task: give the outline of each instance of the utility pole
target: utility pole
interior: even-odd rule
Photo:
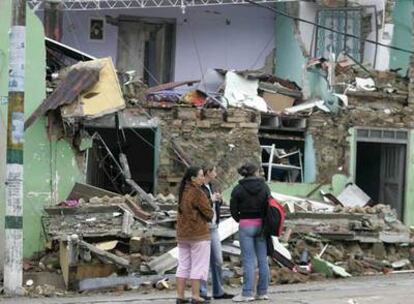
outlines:
[[[6,186],[5,238],[4,283],[4,289],[7,295],[21,295],[23,275],[22,271],[23,261],[23,158],[24,136],[24,100],[25,78],[25,62],[26,0],[11,0],[12,6],[12,18],[10,34],[9,63],[8,110],[7,141]]]

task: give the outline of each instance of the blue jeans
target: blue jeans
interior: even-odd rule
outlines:
[[[267,292],[269,281],[269,267],[267,257],[267,250],[266,239],[259,234],[261,234],[262,226],[248,226],[244,227],[239,227],[239,236],[242,259],[243,275],[243,280],[242,295],[248,297],[254,296],[253,291],[254,293],[255,275],[256,265],[258,265],[259,273],[259,278],[256,290],[256,295],[265,295]]]
[[[219,235],[217,228],[210,228],[211,242],[210,265],[212,285],[212,293],[213,297],[218,297],[224,294],[222,271],[223,260],[221,243]],[[202,281],[200,287],[200,295],[207,295],[208,288],[206,281]]]

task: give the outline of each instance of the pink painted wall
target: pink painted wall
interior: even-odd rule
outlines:
[[[116,16],[121,14],[126,15],[152,17],[159,17],[175,19],[177,26],[175,51],[174,70],[175,80],[198,79],[208,68],[242,69],[262,68],[266,57],[274,47],[274,40],[275,30],[274,23],[275,17],[273,13],[260,8],[239,5],[229,6],[215,6],[192,8],[187,8],[184,15],[179,8],[132,9],[105,11],[77,11],[65,12],[64,21],[63,42],[97,57],[111,56],[116,63],[118,27],[105,24],[105,39],[101,42],[89,41],[88,36],[89,22],[90,18],[101,17],[108,15]]]

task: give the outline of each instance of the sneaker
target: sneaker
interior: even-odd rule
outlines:
[[[217,299],[231,299],[235,296],[232,294],[230,294],[225,292],[221,295],[219,296],[215,296],[212,298]]]
[[[266,294],[262,295],[257,295],[255,296],[255,300],[269,300],[269,296]]]
[[[200,295],[200,297],[207,301],[210,301],[211,299],[211,297],[207,295]]]
[[[232,299],[233,302],[250,302],[255,300],[255,298],[251,296],[244,296],[241,294],[234,296]]]

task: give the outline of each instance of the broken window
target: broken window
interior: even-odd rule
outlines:
[[[405,186],[407,143],[408,135],[407,131],[383,129],[357,129],[356,184],[371,197],[374,202],[391,205],[397,211],[397,215],[402,219],[404,214],[404,196]]]
[[[304,168],[303,164],[304,146],[304,130],[306,126],[306,120],[301,118],[274,116],[270,116],[262,115],[259,138],[262,150],[262,165],[265,177],[268,181],[297,182],[303,182]]]
[[[119,28],[118,37],[117,69],[124,72],[133,70],[137,78],[142,80],[150,86],[154,86],[159,84],[168,82],[172,80],[172,66],[173,48],[175,33],[175,22],[168,19],[152,18],[138,18],[130,16],[120,16],[117,23]]]
[[[321,57],[328,58],[331,52],[338,56],[340,52],[344,52],[350,55],[358,61],[362,61],[362,49],[360,40],[349,36],[340,34],[318,27],[316,31],[315,52],[315,57]],[[342,8],[338,9],[324,8],[317,11],[316,23],[343,33],[350,34],[360,37],[362,33],[361,32],[362,8]]]

